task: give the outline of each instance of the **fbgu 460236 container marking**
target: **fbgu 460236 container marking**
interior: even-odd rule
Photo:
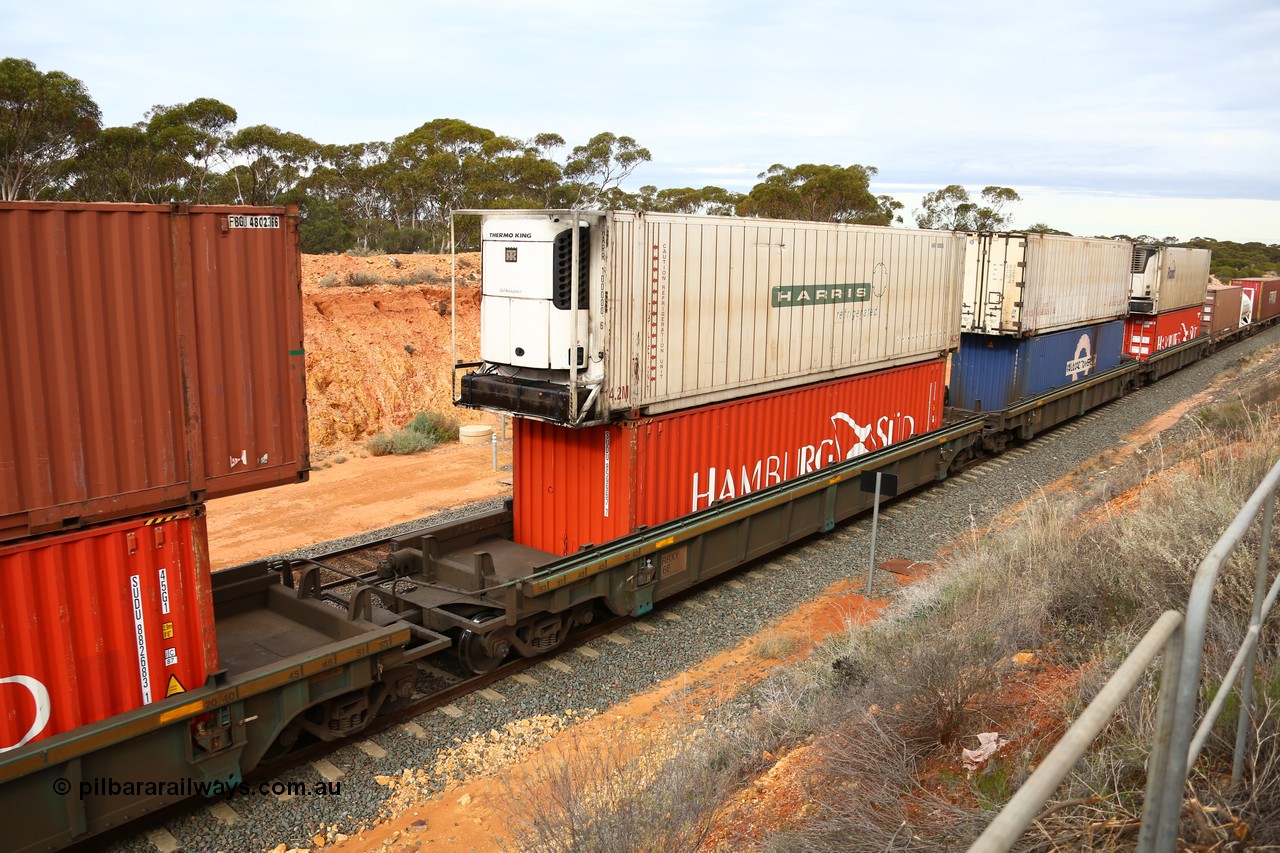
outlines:
[[[525,418],[514,419],[514,538],[521,544],[559,555],[571,554],[587,543],[601,544],[647,526],[655,525],[808,473],[837,461],[862,455],[940,426],[943,411],[945,360],[934,360],[719,404],[586,429],[573,429]]]
[[[1022,337],[1120,318],[1128,313],[1133,244],[1119,241],[1027,233],[968,234],[964,271],[961,331]]]
[[[481,313],[481,369],[461,377],[460,403],[580,426],[682,409],[939,357],[958,344],[959,276],[965,241],[961,234],[826,223],[661,214],[521,212],[484,212],[482,218],[483,291]]]
[[[197,509],[37,538],[0,548],[0,737],[0,753],[202,686],[208,674],[218,669],[204,519]]]
[[[971,334],[963,335],[960,350],[953,358],[950,382],[950,405],[972,411],[989,411],[1001,409],[1021,399],[1082,379],[1095,373],[1115,367],[1120,363],[1125,324],[1122,319],[1109,322],[1024,338]]]
[[[95,204],[0,203],[0,408],[8,419],[0,434],[0,541],[193,503],[201,499],[305,479],[308,465],[297,214],[291,209]]]

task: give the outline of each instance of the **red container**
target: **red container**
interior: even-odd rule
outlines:
[[[1241,312],[1243,297],[1243,288],[1239,286],[1221,285],[1211,285],[1208,289],[1202,311],[1201,324],[1204,334],[1215,337],[1236,331],[1241,326]]]
[[[1125,336],[1125,353],[1139,360],[1145,360],[1154,353],[1191,340],[1199,334],[1202,311],[1201,305],[1154,315],[1130,315],[1126,321]]]
[[[206,498],[307,479],[308,459],[298,233],[296,209],[98,204],[0,203],[0,413],[0,542],[194,503]]]
[[[1249,302],[1249,309],[1245,312],[1251,316],[1251,322],[1260,322],[1269,320],[1280,315],[1280,277],[1256,277],[1252,278],[1233,279],[1230,285],[1239,286],[1243,289],[1245,297]]]
[[[0,753],[203,685],[208,674],[218,669],[204,516],[197,509],[166,516],[133,520],[35,539],[0,549],[0,727]]]
[[[861,454],[940,427],[943,413],[945,358],[684,411],[586,429],[571,429],[517,417],[513,429],[515,538],[518,543],[559,555],[571,554],[587,543],[600,544],[634,532],[639,526],[653,526]]]

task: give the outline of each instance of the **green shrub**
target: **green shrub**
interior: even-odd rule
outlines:
[[[459,428],[457,422],[440,414],[420,412],[402,429],[389,433],[380,433],[366,440],[365,447],[369,454],[374,456],[397,455],[409,455],[429,450],[441,443],[458,440]]]
[[[433,273],[429,273],[425,271],[417,271],[401,276],[387,277],[386,283],[398,286],[407,286],[421,284],[434,280],[436,277]]]
[[[379,433],[366,440],[365,447],[369,454],[376,457],[393,454],[393,446],[392,437],[386,433]]]
[[[433,438],[438,443],[459,440],[459,424],[452,418],[436,413],[419,412],[410,422],[405,425],[405,430]]]
[[[430,450],[440,442],[432,436],[406,429],[398,430],[391,434],[392,452],[397,455],[409,455]]]
[[[320,287],[327,288],[338,286],[340,282],[339,278],[336,274],[330,273],[321,278],[318,283]]]
[[[350,271],[347,275],[347,284],[353,286],[364,286],[377,284],[381,282],[381,278],[375,273],[365,270]]]

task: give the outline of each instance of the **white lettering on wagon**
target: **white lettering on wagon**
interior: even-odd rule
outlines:
[[[915,417],[900,412],[880,417],[864,425],[846,412],[836,412],[830,416],[832,437],[777,454],[772,454],[739,466],[716,467],[710,466],[703,471],[694,471],[692,478],[692,495],[690,511],[696,511],[722,501],[731,500],[818,470],[834,463],[857,457],[887,447],[916,433]]]
[[[35,706],[35,717],[26,734],[17,742],[8,746],[0,746],[0,753],[4,753],[24,746],[40,734],[48,724],[51,716],[51,705],[49,693],[43,683],[33,677],[21,675],[0,678],[0,685],[7,684],[16,684],[26,688],[32,695]]]
[[[130,581],[132,605],[135,628],[135,638],[137,650],[142,698],[143,704],[149,704],[152,700],[152,688],[146,644],[145,622],[143,608],[140,576],[132,575]]]

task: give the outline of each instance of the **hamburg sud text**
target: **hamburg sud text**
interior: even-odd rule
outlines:
[[[120,796],[125,797],[163,797],[186,798],[198,796],[206,798],[268,796],[341,796],[342,781],[322,781],[311,783],[298,781],[274,780],[257,783],[246,783],[237,776],[229,776],[224,779],[196,779],[188,777],[165,780],[121,780],[110,777],[98,777],[80,781],[74,787],[70,780],[59,776],[51,785],[55,794],[66,796],[76,791],[80,799]]]
[[[917,433],[916,418],[903,412],[866,418],[867,424],[860,423],[858,417],[838,410],[829,416],[831,435],[797,448],[759,458],[747,464],[712,467],[692,473],[692,512],[813,472],[836,462],[855,458],[913,436]]]

